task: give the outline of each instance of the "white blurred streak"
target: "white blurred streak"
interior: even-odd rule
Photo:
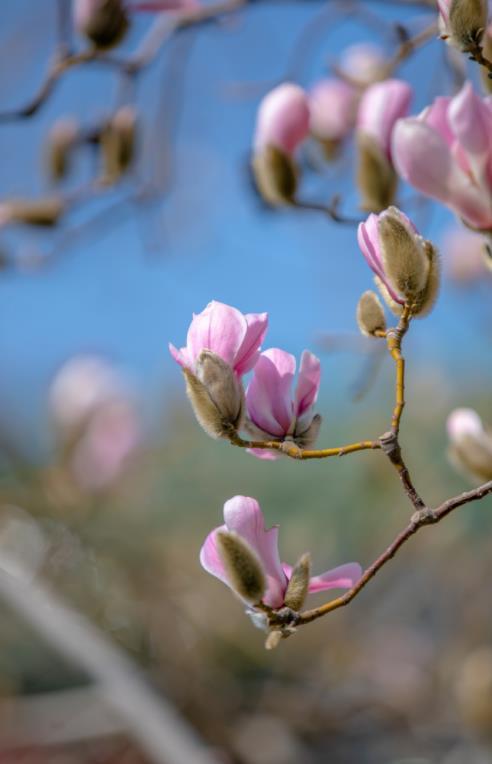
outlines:
[[[155,764],[218,764],[218,760],[207,749],[190,726],[178,713],[168,700],[157,694],[145,683],[129,658],[125,655],[82,615],[61,603],[53,592],[39,582],[28,584],[4,572],[6,566],[3,554],[0,550],[0,598],[27,621],[45,639],[66,658],[85,670],[95,682],[101,697],[123,722],[126,731],[137,741]]]
[[[11,505],[3,505],[0,510],[0,566],[4,572],[14,577],[28,582],[34,579],[44,562],[48,548],[48,542],[35,520],[24,510],[19,507]]]

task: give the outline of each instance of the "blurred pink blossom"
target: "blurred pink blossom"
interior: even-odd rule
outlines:
[[[240,376],[252,369],[258,359],[260,347],[266,333],[268,322],[267,314],[243,314],[235,308],[212,300],[200,314],[194,314],[187,335],[187,345],[179,350],[169,343],[170,353],[179,365],[194,371],[196,361],[204,349],[211,351],[223,359]]]
[[[387,158],[391,161],[391,140],[393,129],[397,120],[407,114],[412,95],[412,87],[403,80],[389,79],[369,86],[361,98],[357,116],[357,130],[373,138]]]
[[[320,80],[309,93],[310,129],[315,138],[326,140],[341,140],[354,128],[358,97],[357,91],[342,80],[334,78]]]
[[[490,273],[485,262],[485,249],[486,243],[483,236],[462,226],[454,225],[446,230],[441,247],[442,251],[445,270],[450,278],[456,283],[466,285],[477,284],[490,277]]]
[[[453,410],[448,417],[447,422],[447,430],[450,440],[454,442],[459,442],[465,437],[479,437],[484,434],[484,430],[481,418],[475,410],[463,407]]]
[[[470,83],[466,83],[455,97],[439,97],[417,117],[402,119],[396,125],[393,136],[393,154],[396,167],[401,176],[421,192],[444,203],[473,228],[484,230],[492,230],[492,105],[489,98],[482,98],[475,93]]]
[[[366,86],[380,80],[384,79],[388,71],[388,60],[381,48],[369,43],[361,43],[349,46],[345,48],[340,58],[337,69],[342,77],[344,76],[350,81],[362,86]]]
[[[224,503],[224,516],[225,524],[215,529],[207,536],[200,553],[200,561],[204,569],[231,587],[217,545],[217,532],[232,532],[238,534],[257,556],[263,568],[267,586],[263,601],[272,608],[280,608],[283,604],[287,587],[292,571],[292,566],[281,563],[278,548],[278,525],[266,531],[264,517],[258,502],[253,498],[242,496],[236,496]],[[348,563],[311,578],[309,584],[308,592],[316,592],[339,588],[344,589],[350,588],[358,581],[362,574],[362,569],[358,563]]]
[[[248,429],[256,435],[265,438],[285,439],[289,437],[306,447],[316,439],[321,419],[312,413],[319,389],[321,372],[319,359],[308,351],[304,351],[301,358],[297,387],[293,396],[292,385],[296,369],[296,360],[292,355],[280,349],[273,348],[262,352],[254,368],[254,373],[246,392],[246,401],[247,411],[250,422]],[[269,452],[259,449],[251,451],[260,458],[273,458]]]
[[[309,115],[308,98],[303,88],[291,83],[283,83],[268,93],[261,102],[258,110],[254,142],[255,150],[261,150],[268,146],[272,146],[281,150],[290,156],[302,141],[307,137],[309,130]]]

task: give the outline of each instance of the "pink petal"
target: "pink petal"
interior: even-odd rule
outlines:
[[[306,93],[298,86],[291,83],[284,83],[274,89],[263,98],[258,111],[255,139],[255,150],[261,150],[268,145],[273,145],[290,155],[307,136],[309,129],[309,111]]]
[[[439,133],[420,119],[414,118],[398,120],[393,133],[393,157],[395,165],[400,175],[424,194],[431,196],[446,203],[450,197],[449,181],[452,174],[452,157],[448,145]]]
[[[452,99],[448,109],[449,120],[456,138],[462,150],[468,158],[468,164],[479,184],[483,180],[492,146],[492,112],[487,105],[473,90],[472,85],[468,82],[463,87],[459,94]]]
[[[252,548],[258,555],[264,567],[267,580],[267,591],[264,598],[264,602],[272,607],[278,607],[282,606],[286,585],[286,578],[281,565],[278,550],[278,526],[265,530],[264,518],[258,502],[253,498],[242,496],[236,496],[226,502],[224,506],[224,517],[228,530],[237,532]]]
[[[451,101],[451,97],[437,97],[432,104],[423,111],[419,117],[423,121],[439,133],[449,147],[453,145],[455,138],[449,120],[448,115],[449,105]]]
[[[236,356],[235,369],[236,373],[241,376],[251,370],[257,361],[259,354],[259,350],[264,339],[268,326],[268,313],[262,313],[260,314],[246,314],[245,318],[247,325],[247,329],[246,334]]]
[[[318,138],[339,140],[349,133],[354,126],[357,101],[357,93],[355,89],[341,80],[332,78],[322,80],[315,85],[309,94],[310,128],[312,133]]]
[[[212,350],[216,354],[233,367],[239,349],[244,341],[247,331],[247,323],[245,317],[235,308],[213,300],[200,314],[194,316],[187,335],[187,346],[190,359],[195,362],[200,353],[204,349]]]
[[[253,455],[258,458],[267,461],[273,461],[277,460],[281,457],[277,452],[266,449],[245,449],[249,454]]]
[[[381,258],[379,238],[379,216],[375,214],[371,213],[368,217],[365,223],[359,224],[357,236],[359,246],[366,260],[373,271],[384,283],[393,299],[400,304],[404,304],[402,297],[396,292],[388,281],[385,274]]]
[[[319,359],[309,351],[305,350],[302,355],[299,372],[298,382],[295,395],[295,413],[297,417],[301,417],[304,413],[310,409],[316,401],[320,384],[321,368]]]
[[[190,368],[192,365],[189,360],[187,348],[182,348],[178,350],[171,342],[168,345],[170,353],[175,361],[182,367]]]
[[[226,525],[222,525],[210,532],[201,548],[200,555],[200,563],[205,570],[219,579],[224,583],[229,586],[225,570],[217,546],[216,535],[218,531],[227,531]]]
[[[273,348],[266,351],[261,354],[256,364],[253,377],[246,392],[246,402],[249,415],[255,425],[274,437],[282,437],[289,433],[293,418],[293,409],[291,388],[296,366],[295,358],[291,355],[282,350]]]
[[[361,566],[357,563],[348,563],[321,574],[310,579],[308,592],[313,593],[337,588],[344,589],[349,589],[353,587],[361,577],[363,572]]]
[[[407,113],[412,95],[412,88],[405,81],[393,79],[378,83],[367,88],[360,102],[357,120],[357,129],[372,136],[376,140],[383,151],[390,159],[391,155],[391,135],[396,121]]]

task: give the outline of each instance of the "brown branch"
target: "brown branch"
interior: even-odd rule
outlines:
[[[473,40],[470,45],[463,51],[469,55],[470,60],[474,61],[484,68],[489,72],[488,77],[492,79],[492,62],[488,58],[483,55],[483,49],[481,43],[477,40]]]
[[[278,440],[264,441],[256,441],[243,439],[236,434],[231,434],[229,438],[231,444],[241,448],[268,450],[272,450],[280,452],[296,460],[304,460],[326,458],[334,456],[341,456],[363,450],[374,449],[381,449],[382,447],[378,440],[371,440],[361,441],[343,446],[318,450],[303,450],[291,441],[282,441]]]
[[[332,220],[337,223],[355,227],[359,225],[362,221],[362,219],[345,216],[338,212],[338,198],[335,198],[330,205],[325,205],[321,203],[294,199],[292,205],[295,209],[320,212],[328,216]]]
[[[233,12],[245,5],[246,0],[219,0],[215,3],[177,14],[161,13],[154,23],[146,38],[136,53],[128,59],[119,59],[90,48],[78,54],[71,55],[67,53],[65,45],[61,45],[57,50],[53,64],[50,66],[43,82],[35,96],[23,106],[13,110],[0,113],[0,122],[7,122],[30,117],[36,113],[46,102],[52,93],[58,81],[65,72],[76,66],[93,63],[111,67],[134,76],[152,63],[161,51],[164,44],[174,33],[182,29],[212,21],[221,15]]]
[[[437,523],[457,508],[474,501],[479,500],[492,493],[492,480],[474,489],[447,500],[434,510],[425,507],[414,514],[410,522],[396,537],[383,553],[369,566],[356,584],[343,595],[319,607],[300,614],[296,621],[296,625],[303,625],[313,621],[329,612],[349,604],[365,587],[384,565],[392,559],[398,551],[418,530],[424,526]],[[275,616],[271,615],[269,621],[275,620]]]

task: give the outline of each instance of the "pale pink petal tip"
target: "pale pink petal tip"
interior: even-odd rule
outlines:
[[[467,436],[476,436],[483,433],[483,426],[482,421],[476,411],[470,408],[457,408],[448,416],[447,423],[447,431],[451,440],[455,441]]]
[[[328,571],[317,576],[311,577],[309,585],[309,592],[313,593],[333,589],[350,589],[359,581],[362,575],[362,567],[357,563],[348,563]]]

